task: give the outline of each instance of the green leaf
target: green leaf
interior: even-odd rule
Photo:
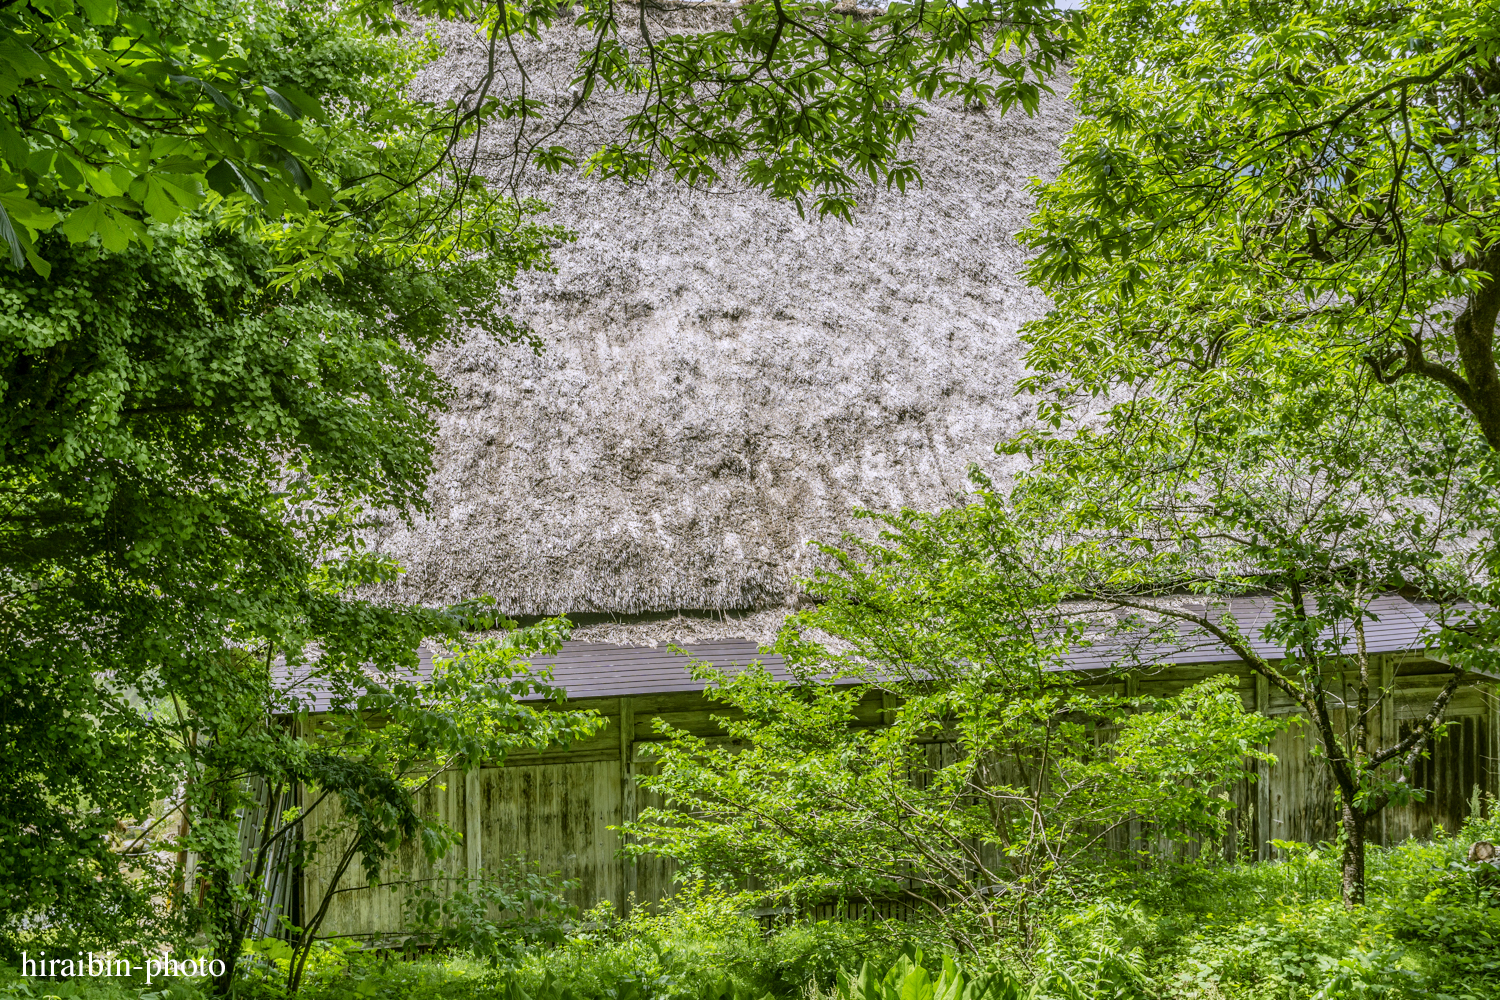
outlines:
[[[898,986],[897,996],[898,1000],[933,1000],[934,994],[934,987],[930,975],[924,967],[916,966],[910,970]]]
[[[102,202],[93,202],[71,212],[58,228],[72,243],[81,243],[87,241],[94,233],[99,231],[104,222],[107,209]]]
[[[294,120],[304,117],[303,112],[270,86],[264,84],[262,88],[273,106]]]
[[[89,21],[94,24],[101,26],[113,24],[117,18],[118,14],[115,0],[79,0]]]
[[[181,209],[169,192],[169,186],[156,176],[148,176],[145,181],[146,192],[142,202],[145,209],[153,218],[162,223],[170,223],[181,214]]]
[[[44,208],[12,191],[5,194],[0,194],[0,203],[5,206],[13,222],[32,230],[48,230],[57,222],[57,216],[54,211]]]
[[[126,218],[106,208],[99,224],[98,231],[102,246],[110,252],[119,252],[127,247],[131,239],[134,220]]]
[[[327,116],[319,101],[302,90],[286,82],[282,82],[278,86],[276,96],[291,103],[304,115],[318,121],[326,120]],[[265,87],[269,97],[272,92],[270,87]]]
[[[283,158],[283,164],[300,190],[307,191],[313,186],[313,181],[301,163],[295,157],[288,153]]]
[[[266,207],[268,202],[258,184],[237,165],[228,159],[223,159],[206,173],[205,178],[215,191],[226,197],[239,191],[243,191],[259,204]]]
[[[210,99],[214,104],[227,111],[233,113],[239,110],[224,94],[212,85],[196,77],[188,75],[169,74],[168,78],[172,83],[197,85]]]
[[[50,277],[52,269],[52,265],[38,256],[35,252],[33,248],[28,247],[26,250],[26,258],[33,268],[41,277],[45,279]]]
[[[234,113],[240,109],[220,91],[212,85],[204,81],[199,81],[203,91],[208,94],[213,103],[222,109]]]
[[[182,208],[191,210],[202,203],[202,193],[199,183],[192,176],[174,172],[163,172],[152,176],[161,183],[163,190],[175,200]]]
[[[0,204],[0,238],[4,239],[9,250],[10,259],[13,266],[18,269],[22,268],[25,262],[25,252],[19,236],[12,225],[9,215],[2,204]]]
[[[20,75],[21,80],[42,76],[48,70],[48,64],[32,47],[14,38],[0,38],[0,63],[6,64]]]
[[[85,183],[99,195],[107,198],[125,195],[125,187],[121,186],[115,171],[108,169],[96,169],[81,158],[62,153],[58,160],[59,167],[70,166],[79,176],[79,186]]]
[[[26,169],[31,153],[30,146],[11,121],[8,116],[0,116],[0,153],[18,171]]]

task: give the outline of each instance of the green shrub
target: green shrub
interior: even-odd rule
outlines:
[[[929,959],[919,948],[910,948],[882,973],[876,971],[882,967],[865,960],[857,974],[846,972],[840,976],[832,989],[825,993],[815,986],[808,990],[809,1000],[948,1000],[1025,1000],[1025,987],[1007,971],[1000,969],[977,970],[961,968],[951,954]]]
[[[720,894],[687,892],[653,912],[643,907],[621,920],[607,903],[570,924],[564,940],[509,953],[497,968],[494,952],[435,954],[411,960],[397,952],[362,951],[352,943],[325,943],[315,952],[300,1000],[835,1000],[886,1000],[888,995],[961,1000],[976,982],[988,983],[983,1000],[1494,1000],[1500,997],[1500,904],[1465,857],[1474,839],[1500,840],[1500,823],[1472,820],[1458,836],[1370,850],[1370,903],[1351,912],[1340,904],[1337,851],[1325,846],[1283,845],[1279,862],[1257,864],[1192,863],[1094,875],[1069,886],[1078,902],[1037,914],[1030,946],[1017,939],[954,962],[932,957],[952,947],[934,926],[862,920],[793,921],[767,929]],[[0,1000],[200,1000],[195,985],[112,981],[22,981],[12,972],[0,980]],[[283,1000],[284,956],[266,942],[244,961],[236,1000]],[[964,985],[954,993],[960,967]]]
[[[1340,903],[1338,852],[1330,846],[1280,844],[1282,859],[1274,863],[1166,865],[1147,872],[1122,876],[1090,893],[1100,901],[1051,914],[1033,961],[1032,981],[1042,997],[1139,997],[1143,1000],[1400,1000],[1492,1000],[1500,996],[1500,907],[1464,859],[1470,843],[1498,837],[1495,820],[1471,820],[1459,836],[1371,849],[1368,860],[1370,894],[1367,906],[1348,912]]]

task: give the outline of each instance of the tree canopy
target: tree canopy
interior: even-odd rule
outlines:
[[[1397,5],[1350,0],[1252,3],[1212,0],[1178,4],[1141,2],[1092,4],[1081,26],[1073,99],[1080,110],[1057,179],[1038,185],[1039,211],[1025,237],[1038,252],[1028,275],[1057,305],[1047,318],[1031,326],[1028,388],[1046,392],[1062,408],[1121,389],[1211,411],[1222,389],[1310,352],[1371,371],[1379,380],[1426,379],[1441,385],[1471,416],[1492,447],[1500,445],[1500,375],[1492,352],[1500,290],[1500,14],[1493,0],[1429,0]]]
[[[1310,365],[1289,385],[1259,377],[1215,411],[1186,426],[1163,420],[1110,421],[1041,443],[1041,461],[1008,498],[1023,517],[1048,526],[1058,545],[1057,560],[1074,593],[1122,612],[1119,633],[1129,637],[1122,660],[1149,671],[1154,664],[1131,651],[1145,638],[1155,650],[1210,642],[1227,650],[1303,713],[1341,799],[1346,900],[1364,902],[1364,827],[1389,804],[1404,804],[1422,793],[1412,787],[1412,768],[1441,735],[1450,701],[1475,667],[1492,672],[1500,626],[1494,581],[1497,503],[1492,452],[1463,413],[1444,400],[1442,388],[1426,381],[1383,386],[1369,372],[1349,371],[1334,363]],[[1434,624],[1424,641],[1451,669],[1399,739],[1383,739],[1375,722],[1396,709],[1396,672],[1384,677],[1367,651],[1366,634],[1380,620],[1377,599],[1396,590],[1426,597]],[[1229,598],[1252,596],[1271,605],[1263,627],[1248,634],[1227,614]]]
[[[870,515],[882,528],[878,542],[849,535],[840,546],[823,546],[831,565],[807,583],[814,605],[788,617],[775,645],[797,680],[779,683],[758,667],[731,674],[700,665],[711,698],[734,710],[720,719],[729,741],[704,739],[657,720],[661,740],[645,749],[656,766],[639,780],[662,804],[642,810],[630,851],[662,854],[678,862],[680,875],[739,890],[739,900],[757,906],[844,900],[897,900],[939,923],[946,938],[975,952],[1017,933],[1030,947],[1037,913],[1086,882],[1086,871],[1107,856],[1107,840],[1133,823],[1148,822],[1163,836],[1211,843],[1225,833],[1231,801],[1220,793],[1282,723],[1246,712],[1230,678],[1217,677],[1163,698],[1125,696],[1109,676],[1082,677],[1065,667],[1065,655],[1085,640],[1090,623],[1063,604],[1072,583],[1054,548],[994,495],[944,512]],[[867,694],[880,693],[885,724],[871,724]]]
[[[167,223],[209,199],[262,226],[262,236],[280,252],[278,281],[335,273],[355,250],[444,258],[514,227],[517,205],[476,173],[470,140],[484,124],[506,120],[517,127],[513,167],[557,167],[584,162],[607,174],[632,178],[661,167],[687,182],[709,181],[729,162],[750,182],[798,202],[810,195],[818,211],[847,216],[858,177],[900,186],[920,180],[916,165],[899,152],[923,114],[917,100],[939,94],[1034,109],[1048,78],[1070,51],[1064,19],[1044,0],[929,2],[863,9],[818,2],[744,4],[726,31],[654,31],[646,4],[632,13],[607,0],[591,0],[578,11],[551,3],[497,4],[481,0],[426,0],[406,8],[412,15],[468,19],[485,34],[490,68],[459,101],[433,107],[405,95],[403,73],[328,73],[327,10],[274,10],[251,4],[39,0],[0,9],[0,229],[13,265],[50,266],[34,247],[39,233],[57,231],[77,243],[96,237],[111,251],[151,238],[148,222]],[[578,63],[575,108],[599,86],[641,94],[642,110],[626,119],[623,136],[599,149],[574,149],[558,138],[566,123],[529,92],[515,41],[569,17],[591,38]],[[347,4],[346,21],[365,35],[399,35],[408,25],[389,0]],[[411,60],[411,49],[391,41],[380,55],[366,42],[338,53],[346,61]],[[517,86],[504,78],[520,67]]]
[[[493,167],[514,173],[536,167],[554,171],[569,164],[628,181],[660,171],[681,182],[707,185],[729,170],[747,184],[821,213],[849,219],[858,185],[867,181],[902,189],[921,182],[920,170],[906,148],[926,113],[923,103],[939,96],[1032,113],[1073,50],[1068,15],[1046,0],[921,0],[880,5],[816,0],[751,0],[736,5],[727,26],[685,25],[672,14],[691,5],[584,0],[576,5],[495,3],[490,0],[425,0],[407,8],[423,16],[462,18],[479,26],[488,49],[486,67],[458,104],[465,109],[495,108],[485,121],[507,129],[508,163]],[[571,23],[581,37],[570,106],[550,108],[532,91],[518,44],[547,28]],[[568,125],[577,109],[601,89],[633,94],[640,109],[624,117],[617,134],[600,145],[582,145],[569,137]],[[392,17],[389,3],[368,0],[354,7],[376,23]]]
[[[0,8],[0,231],[13,264],[46,272],[52,263],[35,245],[41,233],[61,233],[74,245],[96,239],[108,252],[153,239],[151,224],[166,224],[208,202],[229,220],[255,226],[279,258],[268,280],[296,282],[337,272],[356,255],[435,260],[483,249],[517,225],[515,204],[475,179],[471,164],[454,157],[457,145],[495,105],[466,110],[416,101],[405,92],[412,73],[431,53],[402,39],[381,38],[357,15],[328,4],[281,6],[213,0],[185,3],[43,0]]]
[[[118,925],[122,909],[150,899],[130,888],[104,836],[121,817],[136,818],[178,777],[161,702],[212,727],[253,685],[235,657],[299,659],[314,644],[327,671],[411,664],[423,635],[452,635],[461,622],[443,610],[377,605],[357,596],[359,585],[388,577],[396,568],[361,548],[360,529],[374,509],[405,517],[423,504],[433,425],[444,387],[427,360],[434,349],[467,331],[510,341],[526,335],[506,314],[502,298],[519,268],[546,265],[546,247],[562,233],[516,216],[463,249],[432,253],[400,236],[409,219],[378,216],[336,256],[338,277],[310,272],[284,283],[286,253],[232,198],[210,198],[166,223],[145,217],[132,241],[50,229],[27,238],[32,266],[0,269],[0,490],[0,575],[5,597],[0,615],[0,769],[3,774],[0,931],[11,933],[39,916],[86,937]],[[389,97],[399,112],[409,76],[430,52],[375,35],[331,8],[243,10],[239,50],[247,65],[284,66],[304,82],[297,90],[329,105],[332,134],[370,136],[364,112]],[[209,7],[146,5],[140,12],[211,48],[224,29]],[[383,156],[418,157],[427,137],[387,131]],[[337,154],[347,170],[365,171],[352,146]],[[104,206],[124,217],[134,209],[117,200]]]

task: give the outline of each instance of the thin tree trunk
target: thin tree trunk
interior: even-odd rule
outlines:
[[[342,879],[356,854],[357,837],[345,850],[338,865],[329,881],[320,906],[305,928],[295,946],[289,964],[286,994],[290,996],[299,991],[306,961],[313,945],[316,941],[316,936]]]
[[[1364,905],[1366,898],[1366,884],[1365,861],[1366,853],[1365,830],[1368,818],[1366,813],[1346,800],[1343,805],[1342,816],[1342,828],[1345,836],[1342,859],[1342,899],[1347,910]]]
[[[210,911],[214,922],[211,926],[212,953],[216,959],[225,960],[224,971],[212,980],[211,995],[219,997],[227,997],[233,984],[235,955],[233,926],[235,922],[235,915],[231,887],[231,873],[221,868],[216,868],[212,877],[210,893]]]

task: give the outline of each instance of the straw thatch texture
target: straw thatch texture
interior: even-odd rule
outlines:
[[[1030,404],[1011,395],[1019,367],[1018,327],[1045,306],[1017,277],[1024,253],[1013,237],[1030,213],[1027,177],[1049,173],[1072,112],[1058,96],[1034,119],[942,103],[933,107],[915,150],[927,186],[904,194],[871,189],[863,194],[854,225],[800,218],[795,208],[729,183],[705,192],[657,182],[632,187],[573,174],[529,179],[527,191],[553,204],[549,219],[579,233],[577,242],[556,250],[557,273],[528,275],[515,299],[515,311],[545,342],[544,354],[476,341],[439,359],[457,392],[441,424],[430,516],[412,528],[394,522],[377,533],[377,544],[409,569],[394,595],[435,603],[491,592],[509,614],[771,608],[786,601],[809,564],[808,538],[837,538],[853,506],[937,508],[963,488],[969,462],[1000,470],[991,448],[1028,417]],[[462,25],[437,25],[447,55],[416,86],[428,98],[458,97],[483,66],[484,49]],[[565,107],[575,36],[566,28],[525,50],[531,87]],[[602,134],[626,111],[626,99],[605,95],[582,108],[580,135]],[[496,175],[506,172],[504,136],[495,136],[486,150]],[[665,15],[681,19],[723,16],[700,11]]]

